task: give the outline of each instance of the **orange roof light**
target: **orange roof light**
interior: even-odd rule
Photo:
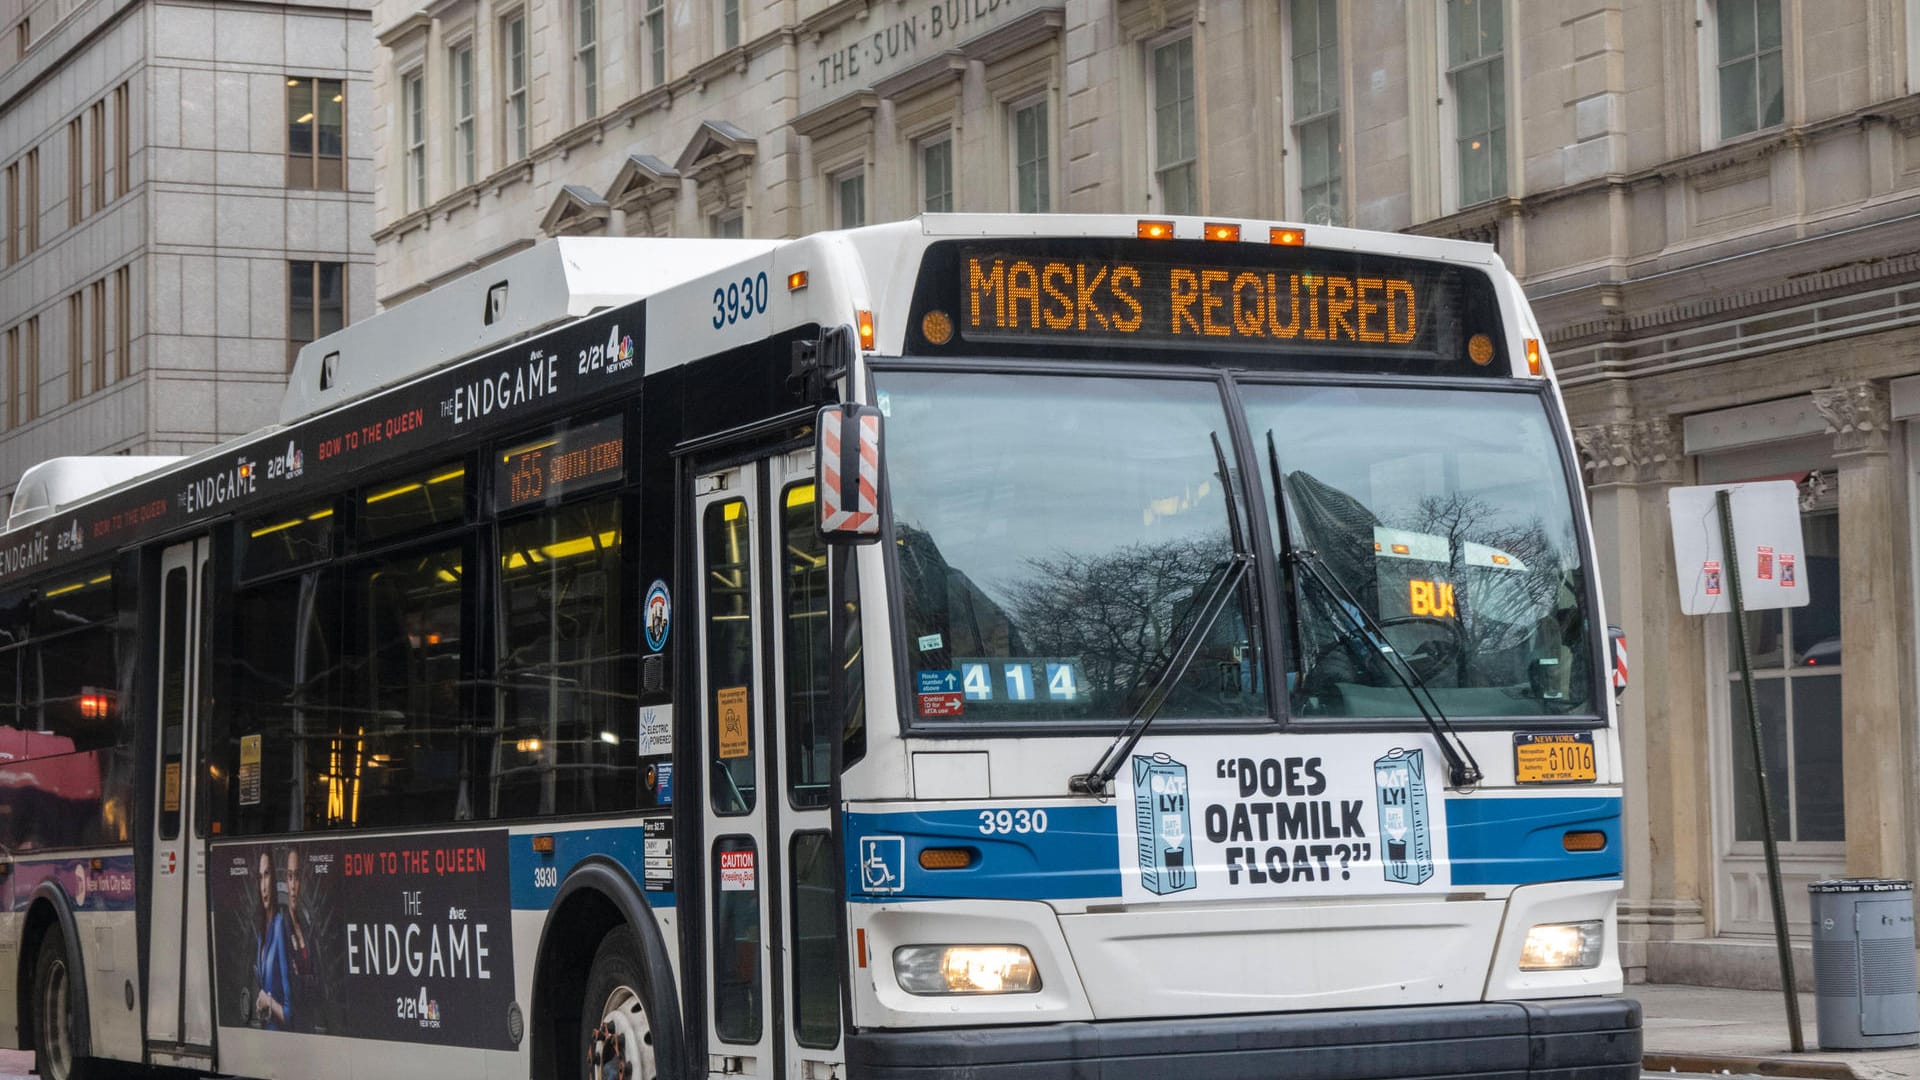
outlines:
[[[787,286],[791,292],[806,288],[810,277],[805,269],[790,273],[787,277]]]
[[[859,338],[860,347],[864,350],[872,350],[875,346],[875,326],[872,311],[858,310],[856,314],[856,322]]]
[[[1529,375],[1538,376],[1542,375],[1542,350],[1540,340],[1529,338],[1524,340],[1524,348],[1527,366]]]
[[[1269,242],[1274,245],[1289,246],[1305,246],[1304,230],[1290,227],[1275,226],[1270,229]]]
[[[1228,223],[1216,223],[1210,222],[1205,225],[1204,230],[1205,239],[1219,241],[1238,241],[1241,237],[1241,229],[1239,225]]]
[[[1160,240],[1172,239],[1174,231],[1172,222],[1160,220],[1143,220],[1138,221],[1137,228],[1137,237],[1141,239]]]

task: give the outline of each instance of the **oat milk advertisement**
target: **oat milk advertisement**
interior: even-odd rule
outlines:
[[[1444,813],[1444,765],[1437,748],[1421,740],[1292,737],[1255,743],[1271,751],[1222,755],[1220,739],[1143,741],[1118,778],[1120,857],[1125,894],[1129,899],[1209,900],[1444,891],[1450,882]]]

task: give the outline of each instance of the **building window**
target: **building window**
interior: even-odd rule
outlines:
[[[68,192],[67,197],[69,226],[78,224],[84,216],[82,197],[84,164],[82,118],[77,116],[67,124],[68,140]]]
[[[502,123],[506,158],[513,161],[524,159],[528,152],[528,93],[526,19],[524,14],[517,14],[505,20],[503,28],[502,84],[505,88]]]
[[[11,264],[19,259],[22,253],[22,230],[20,176],[20,163],[16,162],[6,167],[6,240],[7,262]]]
[[[29,254],[38,248],[40,236],[39,223],[41,202],[40,197],[40,181],[39,150],[36,148],[27,152],[24,163],[22,200],[24,219],[22,254]]]
[[[5,335],[6,353],[7,403],[7,425],[9,429],[16,427],[21,423],[20,394],[21,381],[20,328],[16,326],[7,330]]]
[[[737,47],[741,40],[741,21],[740,0],[723,0],[722,11],[722,42],[724,50]]]
[[[93,368],[93,383],[96,390],[104,388],[108,380],[108,351],[106,295],[106,279],[102,278],[89,285],[90,322],[89,326],[90,352]]]
[[[1050,207],[1049,143],[1047,102],[1043,99],[1014,108],[1014,156],[1015,210],[1025,213],[1047,212]]]
[[[1506,194],[1506,110],[1503,48],[1504,28],[1503,0],[1447,0],[1448,80],[1455,108],[1454,121],[1457,152],[1458,204],[1465,208]]]
[[[709,222],[711,235],[716,238],[735,239],[744,237],[744,215],[739,209],[712,215]]]
[[[286,186],[293,189],[344,190],[344,85],[341,80],[288,77],[287,82],[288,149],[287,153]]]
[[[1784,118],[1782,32],[1779,0],[1717,0],[1713,11],[1718,70],[1719,137],[1725,139],[1780,125]]]
[[[453,50],[450,66],[450,111],[453,117],[454,187],[464,187],[476,182],[476,159],[474,109],[473,57],[471,42]]]
[[[657,87],[663,85],[667,76],[667,26],[664,16],[664,0],[647,0],[644,19],[648,42],[650,73],[650,86]]]
[[[22,18],[15,28],[16,48],[16,59],[24,58],[31,45],[31,37],[30,18]]]
[[[287,363],[289,372],[301,346],[341,329],[346,323],[345,278],[343,263],[304,261],[289,262],[288,337]]]
[[[576,0],[576,46],[575,50],[577,122],[582,122],[598,114],[597,18],[595,0]]]
[[[131,376],[132,304],[130,267],[122,266],[115,271],[114,278],[115,373],[116,379],[123,380]]]
[[[1300,198],[1301,220],[1315,224],[1344,225],[1343,181],[1344,172],[1338,32],[1338,6],[1336,0],[1294,0],[1290,9],[1292,84],[1292,131]]]
[[[68,350],[69,372],[68,401],[77,401],[85,394],[84,291],[77,291],[69,296],[67,304],[68,318]]]
[[[1197,138],[1195,114],[1195,81],[1192,37],[1187,36],[1152,49],[1154,177],[1160,212],[1176,214],[1194,214],[1200,211],[1197,178]]]
[[[1747,613],[1747,629],[1764,753],[1773,797],[1773,825],[1781,841],[1840,841],[1845,839],[1842,713],[1839,526],[1836,514],[1820,513],[1803,516],[1804,566],[1775,568],[1776,574],[1797,573],[1808,597],[1807,606]],[[1764,839],[1757,783],[1752,768],[1753,748],[1731,625],[1727,626],[1729,682],[1735,841],[1758,841]]]
[[[39,317],[33,316],[25,322],[21,339],[20,362],[18,366],[22,392],[20,423],[30,423],[40,416],[40,340]]]
[[[115,187],[115,198],[128,194],[130,183],[130,84],[124,83],[113,91]]]
[[[405,188],[408,211],[417,210],[425,206],[427,201],[426,168],[426,128],[424,78],[422,72],[416,71],[403,79],[403,103],[405,110]]]
[[[865,182],[864,170],[856,170],[836,176],[833,181],[837,214],[836,228],[853,228],[862,226],[866,223]]]
[[[921,143],[919,151],[923,211],[931,213],[951,212],[953,208],[952,138],[944,136]]]
[[[90,159],[89,186],[90,209],[96,212],[104,208],[106,199],[106,101],[104,97],[89,108],[89,149]]]

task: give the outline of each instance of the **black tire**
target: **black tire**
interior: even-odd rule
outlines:
[[[623,924],[610,931],[601,941],[590,968],[581,1007],[580,1040],[583,1075],[594,1080],[655,1080],[659,1076],[652,1026],[652,1017],[639,941],[631,927]]]
[[[31,1003],[36,1071],[41,1080],[92,1080],[97,1074],[90,1061],[78,1055],[79,1038],[74,1028],[74,997],[81,992],[75,973],[70,970],[64,936],[58,925],[49,928],[42,939],[36,955]]]

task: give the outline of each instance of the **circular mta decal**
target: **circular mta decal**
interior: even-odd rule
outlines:
[[[669,635],[671,615],[671,602],[666,582],[657,579],[649,586],[644,605],[644,624],[646,640],[650,651],[658,652],[663,649]]]

